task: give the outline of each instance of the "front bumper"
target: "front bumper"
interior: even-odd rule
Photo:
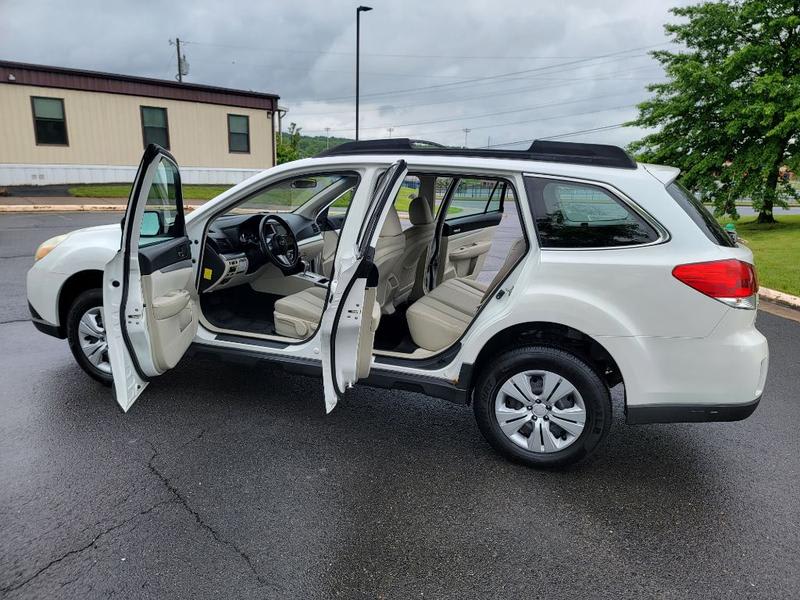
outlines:
[[[31,320],[34,326],[39,331],[57,338],[62,339],[66,338],[66,334],[62,327],[49,322],[43,319],[37,312],[29,302],[28,305],[29,311],[31,315]]]

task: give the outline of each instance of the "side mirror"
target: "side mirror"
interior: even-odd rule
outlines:
[[[312,189],[317,187],[317,181],[314,179],[296,179],[291,182],[291,188],[296,189]]]
[[[159,235],[163,230],[163,214],[159,211],[144,211],[141,224],[140,235],[143,236],[150,237]]]

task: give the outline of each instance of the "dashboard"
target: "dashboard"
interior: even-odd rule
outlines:
[[[260,245],[259,227],[265,212],[256,214],[228,215],[216,218],[208,229],[201,273],[200,292],[209,292],[238,282],[242,275],[251,275],[269,262]],[[286,222],[299,243],[320,234],[320,229],[314,221],[295,213],[279,213],[280,217]],[[270,222],[269,227],[275,228],[275,224]]]

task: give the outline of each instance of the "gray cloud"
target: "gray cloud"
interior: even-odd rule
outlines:
[[[362,137],[385,137],[392,126],[394,136],[420,137],[451,144],[464,143],[464,128],[470,128],[469,145],[495,144],[616,125],[636,115],[634,105],[646,97],[645,84],[662,79],[661,70],[645,49],[667,42],[662,29],[676,0],[619,0],[613,3],[582,0],[556,3],[515,0],[462,0],[449,2],[373,0],[375,10],[362,16]],[[355,3],[340,1],[253,2],[237,0],[224,2],[133,2],[0,0],[0,55],[5,59],[172,79],[176,69],[175,49],[167,41],[181,36],[191,68],[187,81],[279,93],[293,120],[308,133],[323,133],[326,127],[335,135],[353,136]],[[564,139],[625,143],[641,134],[634,129],[610,128]]]

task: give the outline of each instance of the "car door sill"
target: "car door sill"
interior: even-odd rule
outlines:
[[[376,388],[393,389],[420,393],[461,404],[468,403],[469,370],[460,377],[458,383],[434,377],[415,374],[411,374],[373,367],[367,379],[359,383]],[[262,361],[274,363],[288,373],[317,377],[321,376],[321,360],[306,357],[288,356],[272,353],[268,354],[259,349],[238,348],[195,342],[186,354],[195,357],[210,357],[248,366],[252,366]],[[246,343],[250,344],[254,340],[248,339]]]

